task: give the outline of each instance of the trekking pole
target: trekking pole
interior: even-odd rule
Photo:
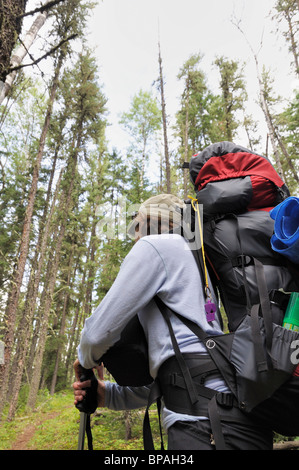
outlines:
[[[85,388],[86,394],[81,402],[77,403],[76,407],[80,412],[80,422],[78,442],[78,450],[84,450],[85,433],[87,435],[88,441],[88,449],[93,451],[92,436],[90,424],[90,415],[96,410],[97,406],[97,388],[98,382],[92,370],[82,369],[84,371],[80,377],[80,381],[83,382],[87,380],[91,380],[91,387]]]
[[[83,412],[80,412],[80,424],[79,431],[78,446],[78,450],[84,450],[84,445],[86,429],[87,419],[87,413]]]

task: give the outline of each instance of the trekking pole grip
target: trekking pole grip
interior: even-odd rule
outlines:
[[[86,369],[82,368],[82,373],[80,377],[80,382],[83,382],[89,380],[91,381],[91,386],[84,389],[86,393],[82,401],[76,404],[76,408],[81,412],[88,414],[93,414],[97,407],[97,392],[98,382],[96,378],[92,369]]]

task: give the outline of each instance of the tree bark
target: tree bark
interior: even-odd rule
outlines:
[[[166,170],[166,183],[167,193],[170,194],[171,192],[171,183],[170,170],[169,151],[168,147],[167,126],[167,122],[166,109],[164,89],[164,83],[162,66],[162,62],[160,46],[160,42],[158,43],[159,51],[159,62],[160,84],[160,91],[161,95],[162,113],[163,129],[164,143],[164,154]]]
[[[188,151],[189,129],[189,95],[190,85],[189,72],[188,75],[186,79],[186,110],[185,125],[184,146],[184,162],[182,163],[189,161],[188,155]],[[188,196],[187,192],[187,170],[183,168],[184,178],[183,177],[184,185],[184,199],[186,200]]]
[[[271,143],[274,155],[278,173],[284,181],[284,176],[282,167],[279,152],[275,140],[275,131],[268,105],[265,95],[265,92],[261,76],[260,75],[259,67],[258,58],[246,36],[239,23],[236,23],[232,22],[239,30],[244,37],[253,55],[255,62],[256,66],[257,76],[259,87],[260,105],[264,114],[266,123],[268,128],[268,133]]]
[[[6,322],[6,330],[4,338],[5,348],[5,363],[0,366],[0,379],[1,383],[0,402],[0,408],[5,404],[9,375],[11,355],[14,341],[14,335],[18,302],[24,274],[25,266],[29,250],[31,227],[32,218],[39,177],[40,168],[44,150],[46,138],[48,131],[58,84],[58,80],[63,59],[62,54],[56,68],[54,77],[50,92],[48,107],[42,131],[37,155],[33,170],[32,183],[30,188],[20,244],[19,257],[15,274],[12,280],[12,287],[10,291],[5,314]]]
[[[11,54],[17,43],[18,36],[21,32],[22,24],[22,16],[25,12],[27,0],[0,0],[0,42],[1,46],[0,51],[0,86],[3,86],[9,71],[11,60]]]
[[[275,137],[275,131],[271,116],[265,96],[264,89],[261,78],[259,74],[257,58],[255,56],[259,86],[260,90],[260,104],[265,117],[266,123],[268,128],[268,132],[270,139],[274,155],[278,173],[284,181],[284,176],[278,148],[276,144]]]
[[[296,40],[292,22],[288,11],[286,11],[285,14],[288,24],[290,37],[292,54],[293,54],[295,66],[295,71],[298,78],[299,75],[299,62],[297,46],[297,42]]]
[[[287,441],[285,442],[275,443],[273,447],[273,450],[297,450],[299,447],[299,441]]]
[[[286,159],[288,165],[292,173],[293,178],[299,183],[299,178],[296,169],[293,164],[292,160],[289,155],[287,150],[282,140],[278,134],[278,133],[275,129],[275,136],[280,147]]]
[[[19,66],[22,62],[36,38],[39,31],[44,24],[48,16],[48,12],[46,10],[39,14],[32,24],[20,46],[15,50],[11,59],[11,68],[14,67]],[[5,82],[0,82],[0,105],[7,95],[16,77],[17,71],[15,70],[6,76]]]
[[[70,256],[69,263],[69,269],[67,275],[66,283],[67,291],[64,296],[63,303],[63,307],[61,316],[61,320],[59,334],[59,338],[63,337],[65,333],[66,318],[70,296],[69,290],[72,289],[70,285],[73,268],[72,263],[73,251]],[[57,381],[58,372],[61,356],[62,349],[62,345],[60,341],[56,354],[56,357],[54,369],[51,382],[50,391],[50,395],[54,395]]]
[[[49,268],[49,282],[44,287],[44,301],[41,307],[41,322],[40,326],[39,337],[32,367],[32,375],[27,403],[28,408],[34,409],[38,392],[41,375],[42,364],[47,336],[48,322],[53,298],[59,263],[61,255],[61,249],[66,229],[67,219],[67,215],[71,209],[72,201],[72,195],[77,167],[78,150],[80,146],[82,127],[76,144],[70,163],[66,172],[68,182],[63,194],[60,209],[62,215],[63,213],[63,221],[61,218],[61,223],[55,247],[55,254]]]
[[[15,359],[16,365],[16,369],[14,375],[10,405],[8,416],[8,421],[11,421],[14,417],[17,405],[18,398],[25,366],[26,357],[28,352],[28,347],[30,338],[29,333],[32,323],[41,275],[44,262],[46,255],[46,250],[53,216],[58,192],[60,186],[61,174],[60,175],[57,184],[50,211],[48,215],[46,224],[42,233],[42,237],[37,246],[36,254],[40,256],[36,259],[33,265],[29,283],[23,315],[20,326],[21,335],[19,349]]]

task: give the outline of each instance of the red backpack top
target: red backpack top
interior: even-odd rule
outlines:
[[[230,142],[219,142],[211,145],[192,157],[189,166],[190,176],[195,188],[198,202],[204,205],[204,213],[206,217],[232,212],[239,213],[250,210],[269,210],[281,202],[290,195],[288,189],[269,160],[263,156]]]

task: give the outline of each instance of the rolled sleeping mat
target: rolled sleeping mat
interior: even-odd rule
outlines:
[[[274,233],[271,239],[271,245],[273,250],[284,256],[296,264],[299,264],[299,197],[289,197],[271,210],[270,215],[274,222]]]

